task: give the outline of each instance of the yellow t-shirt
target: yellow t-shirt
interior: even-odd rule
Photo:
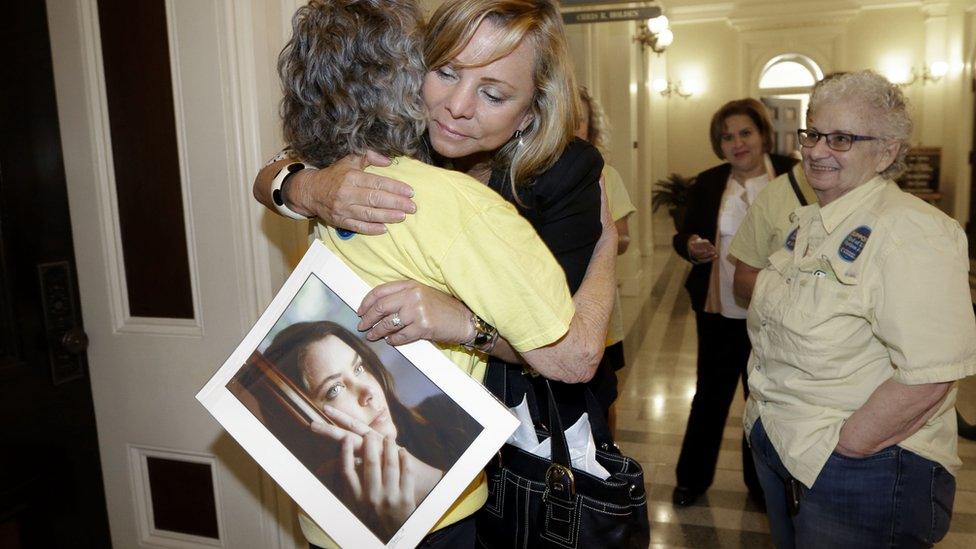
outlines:
[[[605,164],[603,172],[604,186],[607,198],[608,207],[611,217],[615,222],[626,217],[635,212],[636,208],[630,198],[619,172],[609,164]],[[625,334],[619,292],[615,290],[614,299],[614,308],[610,317],[606,342],[607,347],[623,340]]]
[[[434,167],[410,158],[399,157],[388,167],[369,167],[367,172],[403,181],[413,187],[418,211],[403,222],[387,225],[387,234],[372,236],[359,235],[317,224],[313,233],[370,285],[405,279],[411,279],[457,297],[479,316],[497,328],[498,332],[518,351],[532,350],[555,342],[566,333],[575,311],[563,271],[531,225],[517,213],[514,207],[485,185],[464,174]],[[486,481],[483,473],[468,488],[433,529],[438,529],[471,515],[483,505],[487,497]],[[440,348],[450,360],[478,381],[483,381],[487,363],[484,355],[458,346]],[[336,546],[320,528],[304,514],[300,514],[301,527],[309,542],[324,547]]]
[[[617,221],[627,216],[636,211],[636,208],[631,199],[627,191],[621,176],[617,170],[606,163],[602,174],[606,191],[609,210],[612,220]]]
[[[748,365],[750,394],[744,419],[747,432],[759,417],[783,463],[794,477],[810,488],[837,444],[842,423],[888,378],[907,385],[954,381],[976,373],[976,322],[969,299],[967,242],[958,223],[933,207],[899,189],[896,184],[877,176],[821,208],[818,203],[797,209],[787,241],[770,258],[770,266],[759,273],[746,324],[754,348]],[[952,474],[959,469],[954,387],[930,420],[898,445],[942,465]]]
[[[769,256],[783,246],[791,226],[790,214],[801,205],[790,183],[788,174],[784,173],[771,181],[759,194],[749,207],[746,216],[740,225],[729,248],[729,254],[755,268],[762,269],[769,265]],[[817,203],[817,197],[807,182],[801,163],[797,163],[792,170],[802,194],[808,204]]]

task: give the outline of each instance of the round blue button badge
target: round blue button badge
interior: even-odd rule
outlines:
[[[787,250],[793,251],[795,247],[796,238],[797,238],[798,227],[793,229],[793,230],[788,236],[786,240],[784,245]]]
[[[339,238],[343,240],[348,240],[357,234],[356,232],[344,229],[340,229],[336,228],[336,233]]]
[[[872,231],[868,226],[860,226],[849,233],[839,247],[838,252],[840,258],[851,263],[861,254]]]

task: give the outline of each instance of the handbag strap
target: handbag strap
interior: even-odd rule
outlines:
[[[608,422],[596,397],[590,388],[586,387],[584,391],[587,411],[589,415],[591,431],[595,442],[598,448],[604,449],[615,446],[611,432],[610,433]]]
[[[490,358],[486,368],[484,384],[487,390],[507,406],[505,375],[504,366],[496,363]]]
[[[552,461],[569,468],[571,464],[570,454],[563,426],[549,380],[545,379],[545,387],[547,395],[550,422],[551,426],[550,438],[551,442],[551,451]]]
[[[489,358],[484,384],[487,389],[507,407],[517,406],[520,402],[512,402],[516,396],[524,393],[531,417],[536,424],[542,423],[533,385],[520,372],[515,375],[510,375],[510,367],[504,362]]]
[[[795,176],[792,168],[787,171],[789,181],[794,192],[801,206],[805,206],[809,204],[800,190],[798,182]]]
[[[490,359],[487,367],[484,384],[487,389],[507,406],[519,404],[511,402],[510,398],[520,394],[525,395],[530,414],[536,425],[542,424],[540,412],[536,396],[535,385],[520,371],[511,375],[510,368],[503,362]],[[548,429],[552,439],[552,460],[568,467],[570,463],[569,453],[563,425],[549,379],[537,378],[543,382],[546,395],[549,421]],[[597,399],[589,387],[585,387],[583,391],[585,400],[585,407],[589,417],[591,430],[597,447],[603,449],[615,446],[607,420]]]

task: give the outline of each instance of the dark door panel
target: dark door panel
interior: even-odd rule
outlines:
[[[8,53],[0,70],[0,319],[0,537],[0,547],[15,549],[59,547],[106,548],[110,543],[93,408],[84,350],[65,180],[44,1],[7,2],[0,23],[0,50]]]

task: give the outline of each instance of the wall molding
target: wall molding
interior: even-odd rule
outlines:
[[[268,130],[262,126],[262,97],[255,84],[259,79],[257,67],[265,61],[258,55],[263,45],[254,30],[265,24],[256,22],[255,11],[263,12],[272,2],[268,0],[221,0],[223,15],[217,35],[220,44],[221,80],[225,83],[224,108],[231,134],[227,140],[229,181],[227,193],[236,213],[230,221],[233,227],[235,254],[240,263],[238,273],[240,278],[238,296],[241,310],[250,313],[240,319],[242,333],[248,329],[274,295],[275,288],[272,279],[270,244],[261,227],[265,208],[252,199],[249,183],[263,165],[262,150],[263,132]],[[261,510],[261,547],[278,549],[298,547],[291,534],[295,529],[294,505],[270,477],[260,468],[258,481]],[[279,0],[276,4],[281,13],[281,32],[290,34],[290,16],[301,3],[297,0]]]
[[[819,21],[823,24],[841,24],[867,10],[877,10],[923,6],[923,0],[828,0],[823,2],[795,3],[773,2],[730,2],[691,4],[671,2],[665,10],[673,25],[685,25],[712,22],[727,22],[739,30],[750,30],[764,28],[799,27],[811,21]],[[943,0],[937,4],[947,4]]]
[[[841,64],[843,58],[846,27],[840,26],[814,25],[798,29],[746,31],[740,33],[740,64],[742,76],[741,88],[747,95],[760,96],[758,85],[762,70],[771,59],[785,53],[795,53],[804,55],[815,61],[826,75]]]

